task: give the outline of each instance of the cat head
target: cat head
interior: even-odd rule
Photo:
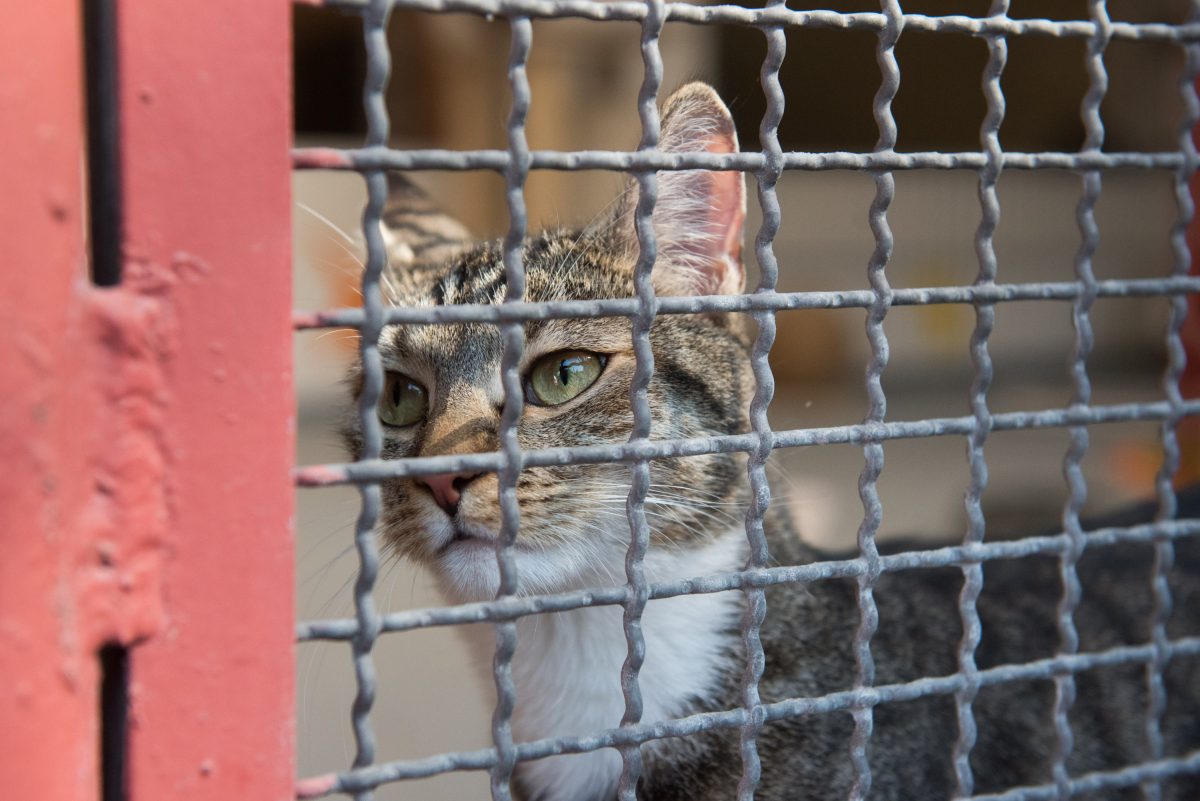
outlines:
[[[387,378],[378,409],[384,430],[384,458],[496,452],[503,397],[500,370],[503,347],[498,327],[488,324],[388,326],[381,335],[380,350]],[[526,403],[516,434],[523,450],[626,442],[633,428],[630,388],[636,365],[629,318],[532,320],[525,324],[525,349],[519,366]],[[623,581],[623,562],[630,535],[625,508],[631,480],[627,463],[530,467],[521,472],[517,490],[521,526],[513,548],[523,592],[551,592]],[[740,315],[711,314],[658,316],[650,334],[656,369],[649,390],[653,440],[741,433],[749,429],[746,413],[752,385],[747,356],[749,334]],[[462,473],[395,479],[384,483],[381,531],[390,547],[433,568],[453,595],[465,599],[491,598],[497,590],[498,574],[493,551],[501,523],[496,473]],[[653,223],[659,249],[651,276],[657,295],[737,294],[745,286],[741,250],[745,210],[744,180],[740,172],[660,171]],[[465,228],[437,211],[403,179],[393,179],[393,198],[384,214],[391,259],[383,290],[390,303],[407,306],[501,303],[507,291],[500,243],[471,244]],[[528,302],[633,297],[638,244],[633,224],[638,188],[631,181],[609,217],[586,231],[548,231],[527,239],[522,251]],[[741,523],[745,490],[741,454],[713,454],[653,461],[646,510],[652,549],[696,548]],[[672,152],[737,152],[736,134],[728,111],[711,87],[696,82],[676,91],[663,109],[660,149]],[[352,452],[361,449],[361,434],[352,420],[345,431]]]

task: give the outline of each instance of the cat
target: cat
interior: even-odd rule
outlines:
[[[379,343],[387,379],[379,404],[385,459],[496,451],[503,394],[499,373],[502,345],[497,327],[486,324],[388,326]],[[521,372],[526,403],[517,434],[522,449],[627,442],[634,425],[628,394],[635,367],[629,318],[528,321]],[[512,551],[524,595],[624,584],[630,470],[624,463],[528,467],[519,478],[520,528]],[[605,606],[521,619],[513,670],[518,699],[512,722],[516,742],[596,732],[617,726],[625,709],[618,678],[626,653],[621,606]],[[649,392],[654,440],[745,433],[754,382],[748,358],[754,332],[742,314],[661,315],[649,333],[656,366]],[[388,546],[430,569],[449,599],[458,602],[491,599],[499,586],[493,543],[500,529],[497,474],[466,472],[385,481],[380,531]],[[640,679],[644,723],[741,707],[743,593],[731,591],[650,601],[642,619],[647,652]],[[749,499],[745,453],[653,460],[646,512],[652,535],[644,566],[647,581],[662,582],[739,570],[749,552],[740,516]],[[733,294],[743,291],[744,178],[740,172],[661,171],[653,221],[658,251],[651,278],[657,295]],[[384,283],[387,302],[405,306],[501,303],[507,291],[500,243],[474,244],[463,226],[441,213],[406,180],[392,175],[393,196],[383,218],[392,261]],[[851,579],[771,586],[761,636],[766,660],[760,688],[763,703],[851,689],[856,671],[853,644],[859,620],[856,585]],[[960,568],[885,572],[874,587],[881,623],[871,642],[876,686],[954,674],[958,669]],[[548,231],[528,238],[522,252],[528,301],[634,297],[633,268],[640,251],[632,222],[637,190],[631,182],[606,219],[584,231]],[[952,694],[875,706],[869,747],[870,799],[949,799],[956,790],[952,752],[959,728]],[[1052,782],[1054,688],[1050,678],[984,687],[973,702],[979,737],[969,757],[977,794]],[[1052,657],[1059,647],[1056,611],[1061,591],[1057,558],[1039,556],[987,562],[978,609],[984,631],[975,657],[980,669]],[[847,798],[854,776],[849,753],[853,719],[844,711],[772,721],[757,736],[763,771],[755,798],[765,801]],[[1089,670],[1076,675],[1078,697],[1070,712],[1075,744],[1066,763],[1071,775],[1113,769],[1150,758],[1144,735],[1146,684],[1143,664]],[[1150,642],[1152,544],[1086,549],[1079,564],[1084,596],[1075,617],[1082,652]],[[649,801],[732,799],[742,771],[738,729],[722,729],[644,744],[638,796]],[[513,779],[514,794],[525,801],[608,801],[615,797],[622,760],[614,749],[517,763]],[[662,110],[660,150],[733,154],[739,148],[730,113],[712,88],[696,82],[674,92]],[[1169,702],[1162,723],[1168,757],[1200,748],[1200,660],[1180,658],[1165,671]],[[1171,585],[1175,608],[1166,631],[1173,638],[1200,634],[1200,554],[1194,536],[1178,539]],[[806,545],[777,503],[764,522],[773,564],[796,565],[832,558]],[[1165,781],[1165,799],[1200,799],[1200,776]],[[480,665],[490,665],[494,642],[488,631],[476,643]],[[352,454],[361,451],[361,434],[352,418],[345,433]],[[1135,788],[1076,797],[1140,798]],[[349,383],[362,391],[357,367]]]

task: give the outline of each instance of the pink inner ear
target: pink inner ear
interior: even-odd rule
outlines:
[[[721,239],[708,243],[717,250],[705,254],[712,262],[712,273],[705,291],[718,292],[725,288],[732,270],[740,273],[742,243],[745,218],[744,180],[740,171],[708,172],[707,177],[710,202],[710,230],[718,233]],[[717,135],[707,139],[705,151],[718,154],[726,154],[738,152],[732,136]],[[737,275],[732,291],[737,291],[741,278]]]
[[[688,254],[688,262],[694,271],[687,275],[687,293],[692,294],[719,294],[725,291],[738,292],[741,280],[741,254],[745,212],[743,198],[744,185],[740,172],[697,172],[685,174],[688,180],[698,183],[704,199],[704,207],[691,212],[702,218],[689,221],[669,246],[679,252]]]
[[[736,264],[740,263],[745,216],[744,191],[744,181],[742,175],[736,172],[712,173],[715,224],[719,225],[725,236],[722,246],[723,253]]]

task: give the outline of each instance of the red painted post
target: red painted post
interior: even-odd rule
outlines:
[[[124,225],[124,277],[119,287],[95,289],[86,276],[81,69],[78,0],[48,0],[10,11],[0,31],[0,141],[6,157],[5,188],[0,194],[0,259],[6,268],[0,296],[0,502],[0,691],[0,782],[6,797],[66,801],[99,798],[99,648],[114,643],[129,647],[130,693],[127,783],[130,800],[291,799],[293,792],[293,548],[291,535],[293,410],[290,364],[290,65],[288,5],[219,0],[195,4],[118,2]]]
[[[75,530],[91,495],[87,462],[80,438],[95,425],[90,381],[71,379],[82,374],[79,282],[85,263],[82,229],[80,159],[83,143],[77,10],[74,0],[49,0],[45,4],[10,7],[0,33],[0,152],[5,153],[5,188],[0,193],[0,248],[4,279],[0,297],[0,465],[5,466],[0,491],[0,677],[0,731],[4,732],[0,758],[0,782],[13,798],[86,799],[95,794],[96,661],[92,656],[95,635],[76,622],[76,578],[97,567],[88,563]]]

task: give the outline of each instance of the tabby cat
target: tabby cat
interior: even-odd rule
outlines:
[[[377,412],[385,427],[385,458],[496,451],[503,395],[500,377],[501,337],[491,324],[388,326],[380,343],[387,378]],[[523,450],[625,442],[631,433],[630,384],[635,368],[629,319],[531,320],[520,367],[526,398],[517,436]],[[526,468],[517,489],[522,524],[513,549],[523,595],[623,584],[630,473],[623,463]],[[625,711],[618,676],[626,654],[621,607],[609,606],[522,619],[513,671],[519,697],[512,724],[517,742],[616,727]],[[740,314],[660,316],[650,332],[656,367],[649,394],[655,440],[748,432],[747,408],[754,384],[747,360],[753,331]],[[499,530],[498,477],[491,473],[456,473],[387,481],[380,530],[391,547],[432,569],[448,597],[461,602],[493,598],[499,584],[493,544]],[[645,723],[740,706],[744,654],[740,626],[745,597],[733,591],[650,601],[643,619],[647,655],[640,676]],[[745,454],[720,453],[653,461],[646,509],[652,532],[644,573],[651,583],[735,571],[748,559],[745,530],[727,510],[746,508]],[[659,250],[651,278],[658,295],[729,294],[743,291],[744,179],[737,172],[661,172],[654,221]],[[464,228],[441,214],[408,183],[397,177],[385,220],[392,260],[384,285],[390,303],[407,306],[501,303],[507,289],[499,243],[472,244]],[[852,645],[860,619],[854,582],[831,580],[768,589],[762,701],[814,696],[852,688],[856,669]],[[875,587],[881,625],[871,642],[877,686],[956,673],[962,570],[946,568],[886,572]],[[637,192],[631,185],[607,219],[585,231],[549,231],[530,238],[523,249],[527,301],[632,297],[638,246],[632,219]],[[958,727],[952,694],[876,706],[869,748],[870,799],[949,799],[957,786],[951,757]],[[977,793],[1050,782],[1056,745],[1051,678],[983,687],[973,703],[979,736],[970,757]],[[1045,556],[988,562],[978,607],[984,631],[976,656],[979,669],[1052,657],[1059,647],[1056,609],[1061,592],[1057,559]],[[757,740],[763,771],[756,797],[762,801],[846,798],[855,779],[848,750],[854,723],[849,712],[833,712],[768,723]],[[1075,740],[1066,764],[1072,776],[1147,760],[1145,667],[1127,664],[1078,673],[1078,698],[1069,712]],[[1150,642],[1152,545],[1088,549],[1079,564],[1084,596],[1075,618],[1083,652]],[[639,797],[655,801],[733,799],[742,767],[737,729],[645,744]],[[519,763],[512,783],[525,801],[607,801],[614,798],[622,761],[614,749]],[[729,113],[712,88],[695,82],[674,93],[663,110],[660,149],[671,152],[736,152],[737,140]],[[1200,660],[1178,657],[1166,669],[1168,704],[1162,723],[1168,757],[1200,748]],[[1200,635],[1200,555],[1194,538],[1183,538],[1171,576],[1174,610],[1167,628],[1171,638]],[[765,523],[773,563],[794,565],[832,558],[803,544],[786,515],[773,508]],[[1200,777],[1167,780],[1165,798],[1200,800]],[[1140,798],[1136,787],[1075,797]],[[492,637],[478,641],[480,665],[490,665]],[[346,434],[352,452],[361,449],[361,436],[351,421]]]

